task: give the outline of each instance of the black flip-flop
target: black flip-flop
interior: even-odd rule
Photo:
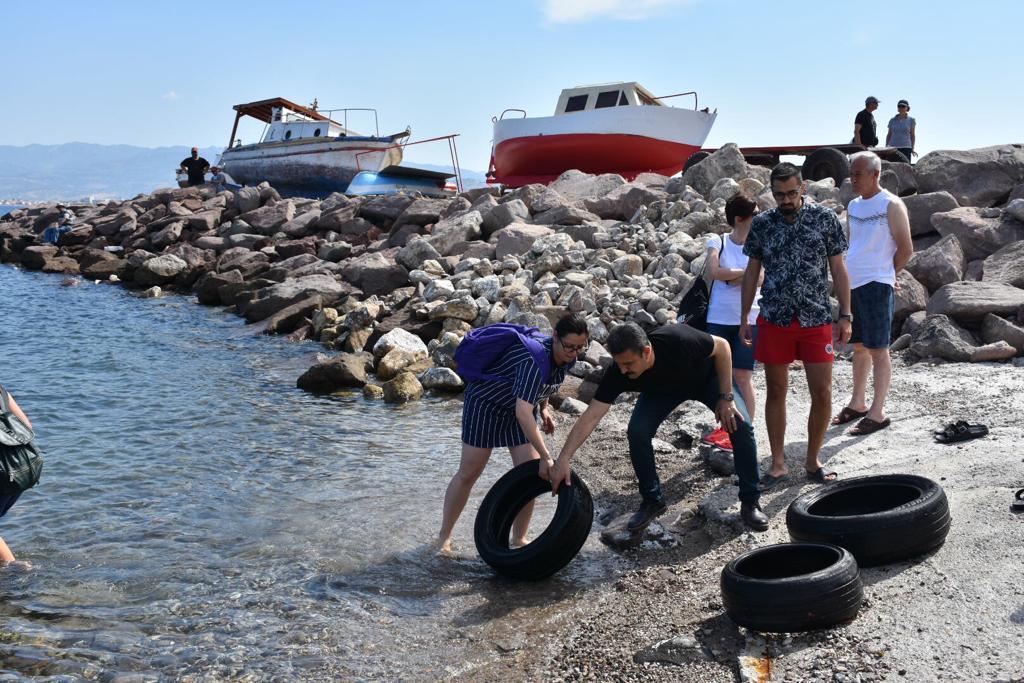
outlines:
[[[934,435],[934,439],[938,442],[943,444],[956,443],[986,436],[989,432],[988,427],[983,424],[970,424],[962,420],[952,425],[948,425],[941,433]]]
[[[1015,501],[1011,504],[1010,508],[1012,512],[1024,512],[1024,487],[1016,492],[1015,497]]]
[[[813,481],[825,484],[832,483],[838,480],[835,472],[831,471],[826,471],[824,467],[820,467],[813,472],[805,470],[807,479]],[[835,477],[831,479],[827,477]]]

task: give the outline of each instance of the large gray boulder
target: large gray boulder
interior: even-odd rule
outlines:
[[[388,195],[375,197],[360,206],[358,210],[358,215],[383,229],[388,229],[403,212],[413,203],[414,199],[410,196],[398,194],[399,195]]]
[[[641,206],[649,206],[656,201],[665,200],[668,196],[662,189],[654,189],[634,182],[620,185],[604,196],[584,199],[582,203],[586,210],[602,219],[629,220]],[[562,225],[566,221],[556,221]]]
[[[136,284],[145,287],[156,285],[164,285],[173,281],[177,276],[188,268],[186,261],[174,254],[166,254],[146,260],[134,272],[134,280]]]
[[[423,226],[439,221],[449,202],[443,199],[417,198],[405,208],[403,212],[395,218],[394,225],[405,225],[409,224]]]
[[[533,216],[534,223],[546,225],[576,225],[584,223],[592,223],[600,221],[600,217],[586,210],[570,205],[563,205],[535,215]]]
[[[609,193],[617,187],[623,185],[626,181],[620,175],[610,174],[594,175],[573,169],[563,172],[549,187],[570,202],[587,198],[601,197]],[[538,208],[534,208],[535,213]]]
[[[321,216],[321,209],[311,209],[295,217],[282,225],[280,231],[289,236],[295,238],[311,235],[316,231],[317,223]]]
[[[947,284],[963,280],[967,265],[967,261],[958,239],[955,235],[947,235],[934,245],[927,249],[913,254],[906,267],[918,282],[925,286],[930,293]]]
[[[894,332],[902,329],[904,321],[915,313],[926,309],[928,301],[928,292],[924,286],[915,279],[913,275],[903,269],[897,276],[898,289],[894,292],[894,311],[892,328]]]
[[[957,235],[968,261],[983,259],[1010,244],[1024,239],[1024,224],[1011,216],[1002,214],[996,209],[983,209],[975,207],[963,207],[946,212],[934,214],[931,219],[932,224],[942,236]]]
[[[935,228],[931,223],[932,214],[950,211],[959,207],[957,201],[948,191],[934,192],[914,195],[906,197],[903,200],[908,212],[912,236],[922,235],[934,232]]]
[[[918,184],[913,167],[910,163],[894,162],[890,162],[882,161],[883,170],[891,171],[898,181],[899,195],[904,197],[914,195],[918,189]]]
[[[259,190],[254,187],[243,187],[234,191],[234,196],[235,206],[239,213],[243,214],[254,210],[260,206],[261,199]]]
[[[982,340],[987,343],[1005,342],[1015,348],[1017,355],[1024,355],[1024,328],[996,315],[986,314],[983,320],[980,335]]]
[[[988,282],[1000,282],[1024,289],[1024,240],[1007,245],[984,260],[982,280]]]
[[[922,358],[936,357],[958,362],[969,361],[978,342],[971,333],[958,326],[955,322],[945,315],[937,314],[928,316],[924,322],[914,335],[910,347],[911,352]]]
[[[447,218],[437,223],[427,241],[443,256],[450,255],[457,244],[481,238],[481,229],[482,217],[478,211],[470,211],[464,214]]]
[[[544,226],[516,223],[496,232],[492,239],[497,238],[495,257],[500,260],[510,255],[521,255],[530,251],[535,241],[544,236],[554,234],[553,230]]]
[[[346,289],[331,276],[320,274],[314,274],[285,281],[256,291],[253,299],[245,304],[240,311],[249,322],[253,322],[266,319],[275,313],[314,294],[319,294],[323,302],[335,302],[345,293]]]
[[[530,222],[530,211],[526,204],[520,199],[514,199],[495,206],[482,221],[482,233],[484,237],[488,237],[495,232],[509,225],[519,222]]]
[[[342,276],[348,281],[354,284],[367,294],[386,294],[398,288],[409,284],[408,271],[401,265],[395,262],[394,257],[382,252],[375,252],[345,261],[342,267]]]
[[[372,347],[372,353],[375,360],[379,360],[395,349],[401,349],[412,354],[421,354],[425,357],[428,353],[427,345],[418,336],[400,328],[396,328],[381,336]]]
[[[1016,185],[1024,181],[1024,145],[1008,144],[967,150],[937,150],[926,155],[916,164],[915,171],[921,193],[948,190],[962,206],[990,207],[1005,202]]]
[[[1019,307],[1024,305],[1024,290],[1003,283],[966,281],[948,284],[933,294],[926,309],[929,315],[942,314],[948,316],[964,326],[977,328],[986,314],[991,313],[1002,316],[1014,315]]]
[[[708,197],[713,187],[720,179],[728,177],[738,181],[747,178],[765,178],[767,169],[753,167],[747,164],[737,145],[733,143],[728,143],[703,160],[694,165],[682,174],[681,185],[689,185],[703,196]],[[673,188],[670,182],[669,189]]]
[[[412,372],[401,372],[397,377],[383,384],[384,400],[389,403],[403,403],[419,399],[423,393],[423,387]]]
[[[295,217],[295,207],[292,200],[284,200],[271,205],[267,205],[241,215],[240,218],[249,225],[258,233],[264,235],[271,235],[278,231],[280,227]]]
[[[442,256],[427,240],[421,239],[414,239],[401,248],[396,256],[395,261],[410,271],[417,269],[427,260],[441,261]]]
[[[297,379],[297,387],[310,392],[325,393],[348,387],[361,387],[366,384],[369,354],[363,353],[342,353],[336,356],[316,364],[310,368]]]
[[[314,231],[329,231],[340,232],[341,227],[355,217],[358,210],[358,205],[354,203],[336,205],[330,210],[322,208],[327,205],[326,200],[321,206],[321,213],[314,226]]]
[[[465,386],[461,377],[453,370],[447,367],[435,367],[427,370],[419,376],[419,380],[424,389],[442,392],[457,392],[462,390]]]

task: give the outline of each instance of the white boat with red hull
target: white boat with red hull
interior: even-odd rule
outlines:
[[[527,117],[524,110],[510,109],[494,119],[494,136],[488,182],[516,187],[531,183],[550,183],[566,170],[577,169],[590,173],[617,173],[629,180],[644,172],[654,172],[669,176],[679,172],[691,154],[702,147],[718,113],[697,109],[697,95],[693,92],[656,97],[636,82],[624,82],[563,89],[553,117]],[[681,96],[694,96],[694,110],[667,106],[662,100]],[[510,112],[522,112],[522,118],[506,117]]]

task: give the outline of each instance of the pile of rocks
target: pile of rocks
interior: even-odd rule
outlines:
[[[629,183],[616,174],[594,175],[569,170],[550,185],[529,185],[501,195],[491,188],[470,190],[450,200],[401,195],[354,198],[335,193],[323,200],[283,198],[268,184],[217,193],[212,186],[165,190],[97,207],[74,207],[78,222],[55,246],[39,244],[39,234],[58,217],[54,206],[11,212],[0,225],[0,259],[34,269],[195,293],[200,304],[228,306],[268,332],[315,339],[339,354],[324,357],[297,380],[300,387],[316,392],[356,386],[391,401],[411,400],[427,389],[457,392],[463,384],[453,369],[454,350],[468,329],[504,320],[547,329],[568,310],[586,315],[592,344],[573,372],[567,393],[588,400],[610,358],[602,346],[611,327],[628,319],[648,328],[674,321],[676,305],[704,264],[706,235],[727,233],[723,204],[739,188],[753,195],[762,209],[773,206],[766,168],[748,165],[735,145],[727,145],[677,178],[645,173]],[[933,152],[916,165],[886,164],[884,184],[906,196],[917,252],[901,278],[894,332],[905,333],[896,343],[918,357],[984,361],[1024,352],[1024,148],[1009,145],[964,152]],[[808,184],[807,196],[843,214],[853,192],[828,180]]]

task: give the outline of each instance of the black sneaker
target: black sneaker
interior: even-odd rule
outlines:
[[[756,531],[766,531],[769,527],[769,520],[767,516],[761,509],[759,503],[755,502],[741,502],[741,506],[740,510],[741,518],[745,525]]]
[[[667,507],[663,501],[644,501],[641,505],[637,512],[632,515],[627,522],[626,529],[632,532],[636,532],[644,529],[658,516],[665,512]]]

